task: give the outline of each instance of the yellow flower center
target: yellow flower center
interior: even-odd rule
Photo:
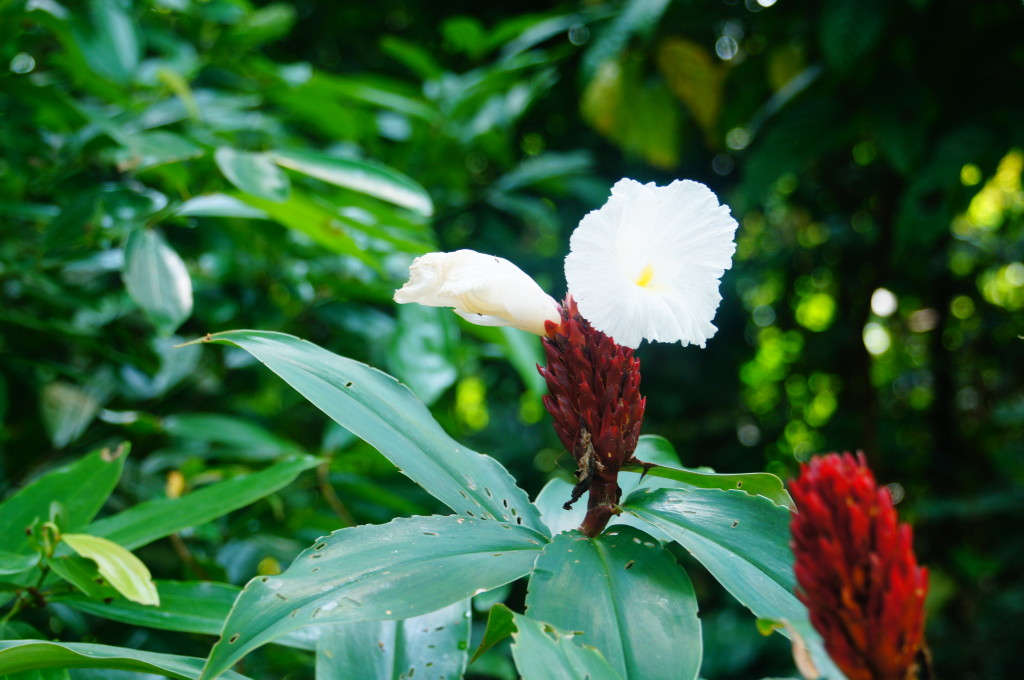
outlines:
[[[638,286],[645,288],[651,283],[654,276],[654,270],[652,264],[647,264],[640,273],[635,282]]]

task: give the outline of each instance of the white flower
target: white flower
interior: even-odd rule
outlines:
[[[677,180],[664,188],[623,178],[613,186],[610,198],[603,207],[586,215],[571,237],[565,268],[568,290],[576,300],[581,314],[597,329],[611,336],[619,344],[635,348],[644,340],[704,345],[717,329],[711,322],[720,300],[719,279],[730,266],[735,247],[733,239],[737,225],[727,206],[720,205],[714,193],[701,183]]]
[[[452,307],[458,315],[475,324],[487,326],[509,326],[540,335],[545,335],[544,323],[547,319],[556,322],[560,319],[559,305],[527,274],[510,262],[501,258],[466,249],[447,253],[429,253],[415,259],[411,265],[409,281],[393,295],[397,303],[417,303],[428,306]]]

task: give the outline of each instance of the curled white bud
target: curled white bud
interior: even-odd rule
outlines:
[[[544,322],[548,320],[556,322],[560,319],[559,306],[531,277],[510,262],[502,258],[466,249],[460,251],[428,253],[415,259],[410,268],[410,278],[404,286],[395,292],[394,300],[399,303],[416,303],[427,306],[450,307],[460,316],[475,324],[487,326],[509,326],[540,335],[545,335]]]

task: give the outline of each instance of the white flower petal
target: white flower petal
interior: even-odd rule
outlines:
[[[679,179],[663,188],[623,178],[613,186],[610,199],[603,207],[586,215],[571,237],[565,269],[569,291],[577,301],[581,314],[597,329],[611,336],[617,343],[635,348],[644,340],[704,345],[717,329],[711,322],[721,298],[718,290],[720,277],[730,266],[735,247],[733,239],[737,225],[729,211],[704,184]]]
[[[520,269],[505,259],[469,250],[461,250],[448,253],[430,253],[416,258],[410,268],[410,279],[403,287],[395,292],[394,298],[397,303],[417,303],[428,306],[451,307],[462,317],[475,324],[489,326],[510,326],[540,335],[545,335],[544,322],[548,320],[557,322],[560,318],[559,305],[539,287],[536,282]]]

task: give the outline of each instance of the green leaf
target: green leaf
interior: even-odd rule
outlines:
[[[169,434],[187,441],[198,441],[214,443],[245,451],[251,460],[279,457],[283,455],[302,452],[302,448],[299,444],[279,436],[251,422],[232,416],[210,413],[181,413],[162,419],[163,429]]]
[[[205,582],[154,581],[160,600],[159,606],[143,605],[119,598],[107,601],[75,593],[55,597],[50,600],[89,614],[131,625],[181,632],[215,635],[219,634],[235,600],[242,591],[240,587],[223,583]],[[316,630],[312,629],[313,635],[301,633],[280,637],[275,643],[308,650],[315,650]]]
[[[13,575],[22,573],[33,568],[39,563],[40,557],[38,554],[20,554],[0,551],[0,575]]]
[[[243,194],[240,198],[269,218],[290,229],[307,236],[317,243],[331,251],[355,257],[372,268],[382,271],[376,258],[354,239],[347,224],[341,219],[340,215],[295,190],[287,201],[279,203],[262,198]]]
[[[580,68],[586,80],[594,76],[600,64],[604,62],[617,59],[634,35],[645,37],[653,33],[670,0],[629,0],[624,8],[599,33],[585,54]]]
[[[185,216],[222,217],[233,217],[257,219],[269,219],[268,215],[263,211],[247,204],[236,197],[225,194],[214,193],[196,196],[187,200],[178,207],[174,214]]]
[[[417,305],[400,305],[398,309],[398,324],[389,355],[389,365],[396,377],[406,384],[425,404],[432,404],[454,383],[458,375],[455,363],[455,349],[458,337],[458,331],[454,315],[447,309]]]
[[[705,489],[692,490],[648,489],[632,493],[622,505],[623,509],[659,528],[682,545],[711,572],[722,585],[759,618],[796,620],[805,616],[803,606],[793,595],[795,580],[792,570],[792,553],[789,547],[789,531],[790,511],[763,498],[736,491]]]
[[[102,74],[121,84],[127,84],[131,82],[138,68],[142,51],[141,42],[136,23],[130,12],[131,4],[125,0],[93,0],[90,4],[93,31],[90,35],[78,30],[77,41],[90,67]]]
[[[75,441],[84,433],[113,391],[113,383],[106,379],[110,374],[99,373],[90,383],[80,387],[74,384],[62,381],[50,382],[43,387],[41,397],[41,408],[43,421],[48,435],[55,448],[62,448]]]
[[[219,147],[215,153],[215,161],[225,178],[241,191],[274,203],[281,203],[287,200],[290,192],[290,183],[286,174],[276,167],[267,154],[238,151],[229,147]]]
[[[155,581],[160,602],[158,606],[144,605],[128,600],[115,599],[107,603],[78,594],[56,597],[52,600],[90,614],[132,625],[166,630],[214,635],[218,634],[229,611],[241,588],[227,584],[207,582],[189,582]]]
[[[671,443],[663,437],[652,435],[642,435],[635,453],[636,457],[646,462],[655,462],[659,465],[646,471],[648,476],[672,480],[682,483],[682,488],[738,489],[752,495],[764,496],[776,504],[791,509],[795,509],[794,503],[786,490],[782,480],[773,474],[761,472],[755,473],[725,474],[667,467],[660,458],[667,455],[679,460]],[[635,465],[623,466],[623,471],[632,472],[643,472],[643,466]]]
[[[859,64],[873,47],[882,33],[886,18],[886,3],[881,0],[828,0],[822,5],[820,38],[822,50],[829,65],[841,71],[847,71]]]
[[[116,597],[117,593],[113,588],[105,584],[100,576],[96,562],[81,556],[70,554],[48,560],[48,565],[57,576],[71,584],[87,597],[100,600]]]
[[[132,553],[116,543],[105,538],[84,534],[73,534],[63,533],[60,539],[79,555],[96,562],[100,574],[107,582],[127,599],[145,605],[159,605],[159,596],[153,582],[148,568]]]
[[[298,474],[319,464],[322,459],[303,455],[287,458],[264,470],[207,486],[177,499],[163,499],[146,502],[95,522],[86,529],[90,534],[107,538],[129,549],[134,549],[171,534],[209,521],[252,503],[291,483]]]
[[[174,332],[191,314],[193,306],[192,285],[188,270],[180,257],[156,230],[140,229],[132,232],[126,241],[123,280],[129,294],[161,334],[168,335]]]
[[[472,517],[503,520],[546,532],[539,513],[511,476],[496,460],[463,447],[446,434],[423,404],[393,378],[364,364],[331,353],[316,345],[285,334],[261,331],[230,331],[212,335],[212,341],[235,345],[249,352],[337,422],[373,446],[425,490],[456,512]]]
[[[114,450],[106,449],[97,450],[72,463],[49,472],[25,487],[0,505],[0,543],[6,552],[25,553],[29,546],[29,539],[24,530],[36,520],[44,521],[49,518],[51,501],[59,498],[65,510],[63,530],[78,531],[90,522],[100,510],[119,480],[130,447],[125,443]]]
[[[424,188],[410,178],[386,166],[368,161],[345,159],[314,152],[294,152],[274,151],[268,157],[281,166],[333,184],[360,192],[408,209],[426,216],[432,215],[434,208],[430,197]]]
[[[402,619],[424,614],[522,577],[531,569],[545,536],[519,525],[449,516],[399,518],[385,525],[352,527],[336,531],[299,555],[284,574],[253,579],[239,597],[210,656],[203,678],[212,679],[253,649],[301,626],[381,619]]]
[[[403,680],[407,678],[461,678],[465,672],[471,627],[468,599],[434,612],[403,620],[365,621],[340,624],[324,628],[317,645],[316,675],[320,678],[373,678],[379,680]]]
[[[688,577],[673,557],[656,539],[632,527],[613,527],[597,538],[589,539],[575,531],[557,535],[544,549],[531,576],[526,603],[528,616],[565,630],[576,631],[576,639],[598,649],[622,677],[640,680],[696,678],[700,668],[702,649],[696,599]]]
[[[736,490],[696,489],[691,491],[667,489],[640,489],[629,496],[622,505],[623,509],[658,528],[685,548],[742,604],[751,610],[757,618],[785,620],[794,626],[807,644],[818,669],[828,678],[842,677],[825,653],[821,640],[809,624],[806,609],[794,595],[795,579],[792,569],[793,557],[789,545],[790,511],[760,496],[752,496]]]
[[[197,680],[203,663],[202,659],[104,645],[81,643],[64,643],[29,640],[25,641],[0,641],[0,675],[38,669],[67,667],[76,668],[96,668],[151,673],[180,680]],[[229,670],[224,676],[225,680],[248,680],[245,676]]]
[[[155,131],[130,135],[125,140],[126,145],[113,154],[119,171],[140,171],[166,164],[196,158],[204,154],[204,149],[182,136],[166,131]]]
[[[515,638],[511,649],[520,676],[525,680],[562,680],[566,678],[581,678],[587,680],[624,680],[622,675],[615,670],[596,648],[577,642],[575,633],[567,633],[551,625],[511,611],[503,605],[498,605],[491,609],[484,644],[492,645],[511,634]],[[480,653],[488,648],[482,645]]]

